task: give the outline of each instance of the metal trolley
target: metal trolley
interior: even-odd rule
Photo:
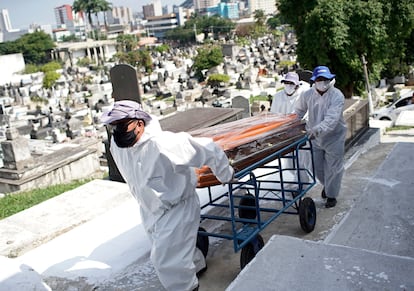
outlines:
[[[235,174],[236,181],[228,184],[228,187],[224,187],[224,193],[213,195],[210,186],[208,186],[208,202],[201,205],[201,209],[217,208],[223,208],[222,214],[216,215],[206,211],[206,214],[201,214],[201,221],[213,220],[231,223],[231,231],[221,233],[209,232],[202,227],[198,230],[197,246],[206,257],[208,251],[209,241],[208,236],[232,240],[235,252],[241,250],[240,261],[241,270],[250,262],[264,245],[263,237],[258,233],[283,213],[299,215],[300,226],[307,233],[312,232],[316,223],[316,207],[312,198],[303,196],[316,184],[314,172],[314,167],[312,145],[308,137],[304,136],[299,139],[241,170]],[[284,175],[288,171],[294,179],[285,179]],[[304,162],[305,155],[308,162]],[[282,161],[292,161],[287,163]],[[304,176],[309,177],[304,180]]]

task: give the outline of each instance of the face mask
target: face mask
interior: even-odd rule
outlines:
[[[136,140],[137,136],[135,132],[135,127],[133,130],[129,131],[125,131],[125,127],[118,128],[118,127],[114,129],[113,134],[114,140],[118,147],[123,148],[125,148],[133,146]]]
[[[327,90],[335,84],[335,79],[331,79],[333,80],[329,80],[319,81],[315,82],[315,86],[318,91],[323,92],[327,91]]]
[[[296,91],[296,85],[292,84],[286,84],[284,88],[285,93],[290,96],[291,95]]]

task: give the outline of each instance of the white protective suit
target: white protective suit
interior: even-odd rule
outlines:
[[[303,90],[301,86],[299,86],[299,88],[290,96],[286,94],[285,90],[282,90],[278,92],[273,96],[272,103],[270,110],[270,112],[275,113],[289,114],[294,112],[295,103],[296,103],[299,98],[301,93]]]
[[[119,148],[112,139],[110,149],[117,166],[124,179],[128,184],[132,193],[139,203],[143,225],[152,243],[151,258],[161,283],[167,290],[180,291],[192,290],[198,286],[197,271],[205,266],[204,258],[200,250],[195,247],[200,219],[200,205],[199,198],[195,190],[197,182],[197,178],[194,169],[205,165],[209,166],[218,179],[223,182],[229,182],[233,176],[233,170],[224,152],[209,138],[194,138],[186,133],[175,133],[162,131],[157,120],[153,118],[145,127],[144,133],[139,140],[133,147],[125,148]],[[202,265],[197,269],[194,262],[202,260]]]
[[[343,118],[344,100],[344,96],[340,90],[332,86],[322,95],[318,93],[314,85],[310,89],[302,93],[295,107],[295,111],[301,119],[308,112],[307,132],[315,137],[312,142],[316,177],[325,188],[326,196],[330,198],[336,198],[339,194],[340,186],[344,170],[344,152],[346,129],[346,124]]]
[[[294,113],[295,105],[299,99],[300,95],[304,90],[309,88],[309,84],[303,81],[291,96],[287,95],[284,89],[276,93],[273,97],[270,112],[274,113],[285,114],[289,114]],[[285,183],[283,188],[288,188],[293,189],[298,183],[297,175],[296,171],[292,170],[293,171],[283,171],[290,174],[284,176],[284,181],[290,181],[294,184]],[[310,164],[310,156],[307,151],[299,151],[299,167],[304,168],[308,167]],[[295,167],[292,159],[288,158],[281,158],[281,169],[294,169]],[[305,183],[309,181],[309,177],[304,171],[300,171],[300,181]]]

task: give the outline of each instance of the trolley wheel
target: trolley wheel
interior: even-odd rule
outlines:
[[[302,199],[299,204],[299,216],[301,228],[306,232],[309,233],[313,231],[316,223],[316,209],[314,201],[309,197],[305,197],[307,198]]]
[[[207,255],[209,248],[209,240],[208,236],[198,234],[197,237],[196,247],[201,250],[205,259]],[[206,231],[203,227],[199,227],[199,231]]]
[[[239,203],[238,214],[240,218],[251,219],[255,219],[256,217],[256,209],[253,209],[243,208],[243,206],[256,207],[256,203],[255,198],[252,194],[245,194],[244,197],[241,198]]]
[[[242,270],[256,255],[264,246],[264,241],[261,235],[258,234],[253,240],[244,247],[242,248],[240,258],[240,264]]]

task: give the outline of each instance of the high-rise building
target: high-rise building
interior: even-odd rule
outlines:
[[[196,11],[204,11],[208,8],[213,6],[217,6],[220,2],[220,0],[193,0],[193,3]]]
[[[145,5],[143,6],[143,10],[144,18],[146,19],[149,17],[158,16],[162,16],[163,14],[163,12],[160,0],[153,0],[151,4]]]
[[[72,7],[69,5],[61,5],[63,6],[55,7],[54,9],[56,22],[57,26],[73,26],[73,18]]]
[[[154,17],[155,15],[154,8],[153,4],[147,4],[149,5],[144,5],[142,6],[144,19],[146,19],[150,17]]]
[[[276,5],[275,0],[248,0],[248,6],[251,14],[252,14],[257,10],[263,10],[265,15],[273,14],[277,12],[277,8]]]
[[[73,10],[71,5],[66,4],[58,7],[54,8],[56,22],[58,27],[62,27],[64,26],[70,30],[76,26],[79,26],[84,24],[84,20],[83,13],[81,12],[75,13]]]
[[[162,9],[161,0],[153,0],[153,2],[154,12],[155,16],[159,16],[163,15]]]
[[[2,9],[0,12],[0,32],[9,32],[13,30],[12,27],[8,12],[8,10],[6,9]]]
[[[132,12],[131,12],[130,8],[126,7],[113,7],[112,10],[112,12],[110,12],[112,15],[113,23],[125,25],[131,23],[133,20]]]

